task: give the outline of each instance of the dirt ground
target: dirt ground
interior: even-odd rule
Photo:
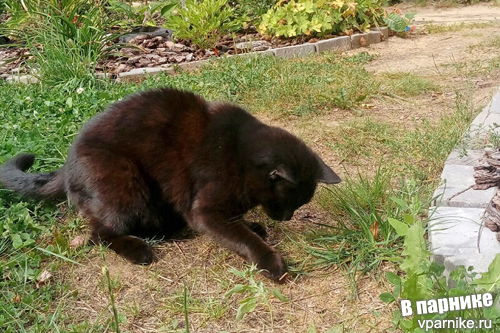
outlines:
[[[203,236],[155,245],[155,250],[159,260],[150,266],[144,267],[129,264],[111,252],[106,252],[106,263],[102,258],[99,248],[94,248],[80,261],[83,265],[73,267],[72,271],[60,272],[58,279],[66,280],[78,293],[76,300],[71,298],[64,300],[75,322],[87,321],[103,321],[110,316],[109,299],[102,276],[102,266],[107,264],[112,278],[117,281],[114,288],[118,311],[128,317],[121,330],[130,332],[170,332],[185,331],[183,293],[185,287],[189,296],[188,307],[190,332],[303,332],[314,327],[317,332],[326,332],[333,328],[337,332],[392,332],[391,315],[396,308],[381,302],[378,296],[389,288],[380,276],[373,275],[362,278],[358,285],[358,298],[353,297],[348,277],[341,267],[325,270],[317,269],[280,287],[262,279],[268,288],[279,288],[290,300],[287,304],[271,298],[272,318],[266,306],[260,306],[241,321],[234,320],[241,295],[225,296],[226,292],[242,280],[228,271],[229,267],[245,269],[242,260]],[[409,38],[391,37],[388,42],[373,45],[368,48],[350,51],[349,54],[365,51],[378,55],[377,59],[367,64],[367,69],[377,74],[385,72],[412,72],[443,84],[445,89],[442,93],[391,103],[374,102],[369,111],[372,116],[410,125],[425,119],[437,119],[452,108],[456,89],[468,90],[470,86],[460,84],[467,79],[461,71],[452,71],[460,63],[485,62],[497,55],[486,48],[476,52],[472,45],[490,42],[492,37],[500,35],[500,24],[493,23],[487,27],[467,29],[435,34],[418,33]],[[336,169],[341,169],[342,159],[331,152],[323,139],[356,115],[346,112],[339,121],[339,115],[321,115],[313,121],[296,123],[287,119],[269,120],[272,124],[282,126],[295,133],[305,133],[306,141],[322,153],[326,161]],[[330,218],[313,203],[301,209],[292,220],[269,228],[270,242],[277,246],[286,258],[293,252],[295,257],[306,254],[300,244],[292,244],[287,236],[313,226],[312,222],[324,222]],[[476,5],[462,8],[441,9],[416,7],[418,31],[423,31],[424,23],[431,21],[442,23],[485,20],[493,21],[500,16],[500,7]],[[474,103],[484,106],[500,84],[499,74],[488,73],[474,81]],[[263,218],[257,213],[250,213],[250,220]],[[408,5],[400,5],[407,12],[412,11]]]

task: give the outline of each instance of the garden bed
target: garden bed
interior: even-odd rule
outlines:
[[[331,50],[344,51],[385,41],[389,36],[389,28],[381,27],[367,33],[344,36],[328,36],[324,39],[315,38],[273,39],[257,34],[242,35],[234,39],[227,37],[222,39],[212,50],[206,49],[196,49],[185,43],[177,43],[167,36],[161,36],[150,33],[139,34],[127,41],[128,45],[120,50],[120,54],[110,57],[99,62],[95,69],[98,74],[102,75],[106,74],[114,78],[121,77],[130,79],[142,76],[146,73],[153,74],[171,70],[176,66],[189,70],[200,66],[203,61],[225,56],[243,55],[251,53],[255,53],[281,57],[297,56],[315,52],[319,53]],[[30,75],[34,74],[24,65],[26,56],[30,50],[16,47],[7,49],[0,49],[0,62],[15,59],[0,67],[0,75],[11,82],[20,81],[24,83],[33,82],[37,80],[27,78],[26,74]]]
[[[327,50],[334,48],[345,50],[381,41],[388,37],[387,32],[381,37],[380,32],[370,33],[370,28],[377,30],[388,22],[392,24],[397,21],[404,28],[409,21],[400,15],[384,10],[380,1],[348,0],[340,2],[330,2],[311,0],[280,2],[269,0],[263,2],[215,0],[187,0],[185,4],[174,1],[129,4],[121,1],[107,0],[80,0],[60,5],[56,0],[28,1],[16,7],[15,2],[0,8],[0,21],[4,21],[0,33],[0,37],[19,47],[0,51],[0,75],[6,79],[13,74],[18,75],[29,74],[52,84],[76,77],[86,77],[89,72],[114,76],[139,69],[156,68],[169,68],[178,65],[195,63],[188,68],[198,67],[197,62],[219,57],[255,52],[287,56]],[[292,50],[286,48],[298,45],[305,47]],[[339,42],[331,42],[338,37]]]

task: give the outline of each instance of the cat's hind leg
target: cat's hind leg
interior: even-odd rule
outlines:
[[[77,160],[71,162],[68,177],[68,192],[71,200],[83,214],[90,219],[91,238],[94,242],[105,245],[126,259],[137,264],[150,264],[153,260],[153,253],[151,247],[142,239],[132,235],[143,230],[155,229],[160,223],[158,216],[152,208],[149,188],[139,169],[132,161],[108,151],[95,149],[91,151],[87,150],[85,155],[81,155]]]

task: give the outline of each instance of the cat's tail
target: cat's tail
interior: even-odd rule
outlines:
[[[7,161],[0,167],[0,183],[4,188],[12,190],[24,197],[38,199],[46,199],[50,200],[57,199],[63,199],[66,193],[64,183],[64,179],[63,168],[53,172],[33,174],[24,172],[33,165],[36,155],[23,153],[18,155]]]

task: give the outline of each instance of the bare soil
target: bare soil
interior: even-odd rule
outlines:
[[[271,297],[272,317],[267,307],[261,306],[238,322],[234,318],[242,295],[224,296],[235,284],[245,282],[227,270],[232,267],[242,270],[246,267],[240,258],[220,247],[206,237],[192,235],[188,238],[159,244],[154,247],[159,260],[147,268],[129,264],[110,251],[106,252],[104,262],[100,249],[94,246],[80,262],[84,264],[62,272],[56,278],[67,282],[72,290],[76,290],[78,297],[66,299],[66,309],[74,318],[73,322],[102,322],[111,317],[108,294],[103,280],[102,267],[108,265],[112,279],[118,280],[114,290],[118,312],[126,315],[127,321],[120,326],[124,332],[170,332],[185,331],[184,309],[182,295],[186,287],[189,296],[188,313],[191,332],[304,332],[312,326],[321,333],[336,327],[343,332],[392,332],[391,316],[396,307],[387,305],[379,300],[379,294],[389,290],[382,277],[375,274],[368,275],[359,280],[357,298],[352,292],[350,281],[342,267],[323,269],[316,268],[306,275],[301,275],[280,287],[260,277],[268,288],[278,288],[291,300],[285,304]],[[385,72],[413,72],[444,86],[443,92],[406,99],[393,99],[375,100],[361,114],[410,127],[421,125],[423,120],[434,121],[453,110],[456,91],[473,92],[473,102],[479,106],[485,105],[499,85],[500,75],[498,71],[475,75],[472,87],[463,70],[456,70],[458,63],[485,63],[495,55],[488,52],[488,47],[474,51],[473,45],[487,43],[495,36],[500,36],[500,25],[494,25],[480,29],[468,29],[433,35],[420,33],[407,38],[391,37],[388,42],[373,45],[368,48],[350,51],[349,54],[365,51],[378,55],[377,59],[367,64],[367,69],[379,75]],[[286,118],[268,119],[268,123],[281,126],[301,136],[337,170],[341,170],[342,156],[335,155],[327,144],[338,130],[359,116],[349,112],[341,111],[317,116],[313,119]],[[306,228],[314,228],[314,222],[336,223],[313,202],[299,210],[291,221],[279,224],[270,223],[268,229],[270,241],[288,258],[294,258],[293,266],[298,267],[303,261],[309,268],[312,260],[305,250],[304,241],[300,236]],[[418,8],[417,22],[435,20],[442,22],[454,22],[466,19],[475,20],[484,12],[493,19],[500,14],[500,8],[476,5],[462,8],[442,9],[436,12],[434,8]],[[259,212],[250,212],[249,220],[266,220]]]

